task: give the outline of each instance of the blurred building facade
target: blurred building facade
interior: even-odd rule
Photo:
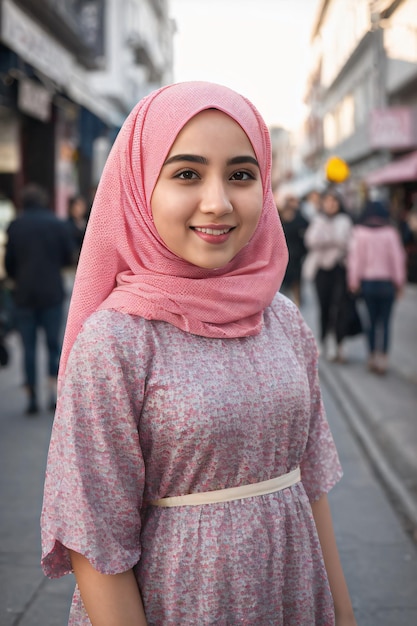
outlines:
[[[292,134],[287,130],[281,127],[270,127],[270,132],[272,152],[272,165],[271,182],[273,190],[277,190],[292,178],[294,174],[293,170],[294,164],[294,147]]]
[[[303,196],[312,188],[324,183],[324,165],[330,156],[336,155],[347,161],[352,175],[342,188],[348,205],[352,212],[358,212],[366,195],[374,189],[382,196],[390,199],[393,212],[398,217],[417,203],[417,0],[321,0],[311,35],[311,68],[306,87],[306,101],[308,112],[297,147],[299,165],[294,174],[294,190]]]
[[[91,200],[109,150],[119,129],[131,108],[146,93],[172,79],[172,52],[173,26],[168,14],[168,0],[0,0],[0,191],[18,204],[19,190],[28,181],[40,183],[49,190],[55,213],[65,217],[69,195],[80,192]]]

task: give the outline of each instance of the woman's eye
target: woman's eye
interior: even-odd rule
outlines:
[[[236,171],[231,177],[231,179],[239,181],[254,180],[255,176],[251,173],[246,171]]]
[[[196,173],[194,171],[190,170],[184,170],[175,175],[175,178],[177,178],[181,180],[193,180],[198,177]]]

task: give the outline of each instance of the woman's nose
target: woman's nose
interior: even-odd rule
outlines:
[[[211,213],[217,215],[221,215],[229,213],[233,211],[233,206],[230,199],[223,181],[215,179],[217,180],[211,180],[206,182],[202,189],[202,195],[200,205],[200,210],[204,213]]]

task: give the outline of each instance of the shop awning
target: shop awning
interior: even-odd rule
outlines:
[[[397,160],[393,161],[378,169],[368,174],[365,179],[368,186],[386,185],[411,181],[417,181],[417,150]]]

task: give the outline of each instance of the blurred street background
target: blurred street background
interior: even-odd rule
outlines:
[[[173,81],[197,79],[224,83],[248,96],[262,113],[270,129],[273,152],[272,186],[289,242],[293,235],[301,247],[300,272],[307,254],[302,235],[323,210],[322,199],[330,184],[354,226],[359,224],[368,201],[381,203],[388,211],[389,224],[395,229],[404,254],[405,279],[393,308],[388,363],[384,371],[371,371],[365,332],[345,338],[343,360],[335,361],[320,340],[320,308],[313,278],[303,276],[285,292],[297,303],[321,346],[320,371],[325,405],[346,475],[331,494],[335,528],[359,626],[411,626],[417,623],[417,0],[110,0],[0,0],[0,363],[0,626],[65,626],[74,583],[72,576],[50,582],[41,573],[39,520],[45,465],[53,415],[47,375],[38,381],[39,413],[26,416],[27,398],[23,384],[22,349],[17,331],[8,327],[9,297],[15,287],[3,264],[9,224],[22,212],[22,188],[34,182],[48,192],[51,212],[67,224],[74,238],[73,268],[65,271],[67,308],[77,257],[104,164],[118,131],[135,103],[153,89]],[[46,372],[46,348],[41,342],[37,357],[40,372]],[[356,305],[366,330],[367,310],[361,297]]]

